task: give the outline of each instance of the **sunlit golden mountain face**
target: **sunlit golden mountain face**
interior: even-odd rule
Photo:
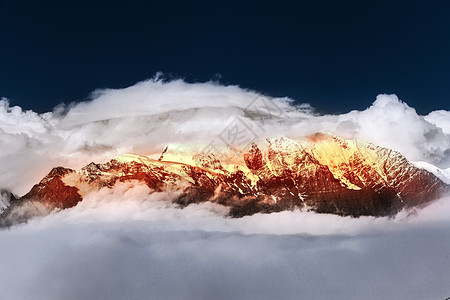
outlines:
[[[398,152],[360,140],[346,140],[333,135],[320,133],[295,140],[283,137],[254,142],[241,151],[222,145],[212,147],[196,144],[172,144],[167,146],[159,158],[129,154],[119,156],[104,164],[92,163],[77,171],[62,167],[55,168],[23,197],[19,199],[12,199],[11,204],[1,215],[2,226],[26,220],[32,216],[48,214],[52,211],[73,207],[91,193],[103,188],[113,188],[117,182],[136,181],[146,185],[154,192],[169,192],[171,200],[183,207],[193,203],[209,201],[228,207],[230,216],[237,217],[259,213],[266,213],[297,209],[305,209],[318,212],[358,217],[362,215],[380,216],[393,215],[401,210],[424,204],[440,197],[449,190],[449,186],[428,171],[415,167]]]

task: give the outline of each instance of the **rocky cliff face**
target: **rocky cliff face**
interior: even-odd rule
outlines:
[[[113,188],[116,183],[133,180],[144,183],[154,191],[173,191],[177,193],[176,202],[182,206],[209,201],[230,207],[230,216],[239,217],[261,212],[266,213],[302,208],[322,213],[356,216],[366,215],[377,216],[393,215],[403,209],[427,203],[449,192],[449,187],[430,172],[416,167],[410,163],[399,153],[364,141],[348,140],[325,134],[317,134],[297,141],[285,138],[272,139],[252,144],[240,154],[219,145],[213,151],[203,152],[199,146],[169,145],[158,160],[130,154],[120,156],[104,164],[92,163],[77,171],[60,167],[54,169],[25,196],[12,202],[0,219],[0,225],[9,225],[12,219],[22,221],[31,217],[74,206],[87,194],[101,188]]]
[[[13,194],[9,191],[5,189],[1,189],[0,187],[0,214],[4,212],[10,204],[12,200],[14,202],[16,199]]]

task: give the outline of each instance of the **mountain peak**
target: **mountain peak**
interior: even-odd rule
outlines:
[[[123,154],[104,164],[92,163],[77,171],[60,167],[54,169],[24,197],[13,202],[2,215],[3,218],[18,212],[25,203],[37,203],[50,209],[64,209],[75,205],[88,194],[101,188],[113,188],[117,182],[136,180],[145,184],[153,191],[173,191],[177,193],[176,202],[182,206],[200,202],[209,201],[229,207],[231,216],[238,217],[259,212],[267,213],[298,208],[303,208],[322,213],[357,216],[365,215],[380,216],[395,214],[402,209],[427,203],[449,191],[449,187],[433,174],[410,163],[398,152],[360,140],[348,140],[334,135],[320,133],[298,139],[280,137],[255,142],[239,153],[224,145],[211,146],[196,144],[168,144],[158,159],[143,155]]]

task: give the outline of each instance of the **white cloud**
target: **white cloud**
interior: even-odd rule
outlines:
[[[450,112],[436,111],[425,117],[418,115],[415,110],[392,95],[379,95],[371,107],[363,111],[353,111],[346,114],[316,116],[307,105],[297,106],[289,98],[269,98],[252,91],[245,90],[235,86],[223,86],[213,83],[188,84],[180,80],[165,82],[156,79],[145,81],[124,89],[114,90],[100,90],[93,93],[90,101],[72,104],[64,109],[58,108],[53,112],[38,114],[31,111],[23,111],[19,106],[10,107],[6,99],[0,100],[0,164],[8,171],[0,175],[0,187],[7,188],[20,195],[26,192],[55,165],[79,168],[92,161],[104,162],[119,154],[130,152],[141,154],[159,153],[167,143],[200,142],[220,141],[218,136],[234,118],[239,117],[252,127],[259,138],[286,135],[294,138],[319,131],[333,132],[349,138],[362,138],[400,151],[412,161],[425,161],[446,168],[450,166],[450,135],[446,117]],[[273,118],[265,118],[262,130],[259,117],[253,113],[257,110],[271,114]],[[248,107],[254,100],[261,98],[270,104],[268,110],[255,104]]]
[[[442,129],[443,133],[450,134],[450,111],[438,110],[432,112],[426,116],[425,115],[425,120],[435,125],[439,128]]]
[[[210,203],[199,204],[180,209],[169,201],[171,194],[153,193],[145,186],[131,182],[91,194],[74,208],[0,232],[0,299],[124,299],[163,298],[204,299],[216,298],[297,299],[444,299],[449,296],[446,271],[450,268],[448,257],[450,198],[443,199],[413,213],[402,212],[394,218],[346,218],[300,211],[262,214],[236,219],[226,217],[227,209]],[[223,86],[213,83],[188,84],[181,81],[163,82],[155,79],[139,83],[126,89],[95,91],[88,102],[73,104],[45,114],[39,114],[10,106],[6,98],[0,101],[0,186],[22,196],[55,165],[79,168],[92,161],[104,162],[119,154],[130,152],[141,154],[159,153],[167,143],[217,141],[219,135],[234,118],[239,117],[252,127],[259,137],[286,135],[293,138],[321,131],[328,131],[350,138],[360,138],[400,151],[410,160],[427,162],[427,168],[450,167],[450,130],[448,121],[450,112],[438,111],[422,116],[394,95],[379,95],[373,104],[365,110],[338,115],[316,115],[307,105],[297,106],[288,98],[270,98],[267,114],[263,126],[254,106],[247,108],[260,94],[233,86]],[[2,193],[1,202],[7,200]]]
[[[393,219],[364,217],[358,219],[296,211],[254,216],[240,219],[223,218],[227,210],[211,204],[193,205],[182,210],[165,200],[166,195],[150,192],[146,186],[134,183],[122,183],[114,190],[104,189],[90,196],[77,207],[0,232],[0,266],[1,298],[10,299],[42,298],[47,299],[141,299],[146,298],[169,299],[177,298],[190,299],[246,299],[250,298],[265,299],[281,298],[286,299],[362,299],[445,299],[448,295],[446,271],[450,268],[446,250],[450,245],[448,237],[450,205],[449,198],[438,201],[415,214],[402,214]]]

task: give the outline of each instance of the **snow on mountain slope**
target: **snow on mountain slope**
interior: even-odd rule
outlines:
[[[428,171],[432,173],[439,178],[444,182],[448,184],[450,184],[450,168],[444,169],[439,168],[429,163],[425,162],[413,162],[413,164],[417,167]]]
[[[334,135],[320,133],[295,140],[283,137],[254,142],[241,152],[219,145],[207,149],[205,145],[169,144],[158,159],[130,154],[121,155],[104,164],[91,163],[78,171],[61,167],[55,168],[25,196],[13,203],[2,215],[0,223],[8,225],[12,217],[22,221],[34,216],[72,207],[89,194],[103,188],[113,188],[117,182],[140,181],[156,192],[166,191],[176,194],[174,202],[183,207],[190,204],[208,201],[223,205],[230,209],[230,215],[234,217],[302,208],[322,213],[357,216],[366,215],[378,216],[393,215],[403,209],[427,203],[442,196],[449,191],[449,186],[426,169],[417,167],[408,161],[398,152],[359,140],[346,140]]]

